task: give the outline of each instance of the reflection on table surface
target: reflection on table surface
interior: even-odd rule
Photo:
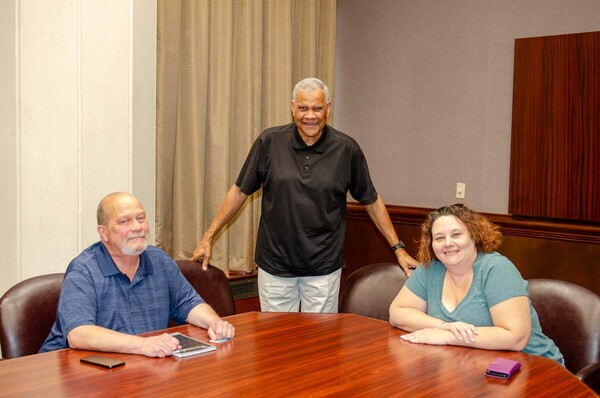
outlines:
[[[406,342],[398,337],[405,332],[393,328],[386,322],[351,314],[314,314],[249,312],[226,318],[236,327],[236,339],[217,345],[217,351],[185,358],[150,358],[134,355],[107,353],[101,355],[125,360],[125,366],[110,370],[80,363],[79,359],[95,352],[69,349],[9,360],[0,361],[0,396],[104,396],[116,394],[120,396],[179,396],[194,395],[227,397],[232,396],[442,396],[448,397],[501,396],[537,397],[546,396],[595,397],[594,392],[554,361],[518,352],[481,350],[461,347],[419,345]],[[520,361],[523,367],[509,381],[485,377],[486,367],[499,356]],[[184,325],[169,329],[206,341],[208,337],[205,329]]]

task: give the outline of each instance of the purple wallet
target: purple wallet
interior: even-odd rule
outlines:
[[[496,358],[488,367],[486,371],[486,375],[489,376],[502,379],[508,379],[521,368],[521,363],[517,361],[501,358]]]

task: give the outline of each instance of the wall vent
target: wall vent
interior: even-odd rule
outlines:
[[[258,297],[257,278],[249,278],[247,279],[237,280],[229,282],[235,300]]]

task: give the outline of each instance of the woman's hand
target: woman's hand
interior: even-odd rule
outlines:
[[[456,345],[454,338],[460,342],[467,344],[474,342],[476,337],[478,334],[477,328],[473,325],[462,322],[454,322],[452,323],[443,323],[439,328],[427,328],[415,331],[401,336],[403,340],[413,343],[440,345],[447,345],[451,344]]]
[[[469,343],[474,342],[476,337],[479,333],[477,329],[474,325],[461,322],[454,322],[450,323],[443,323],[439,329],[451,332],[455,337],[458,340],[468,344]]]

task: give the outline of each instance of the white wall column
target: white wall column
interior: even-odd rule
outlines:
[[[97,241],[95,213],[98,201],[108,193],[122,190],[132,192],[140,197],[153,222],[154,218],[156,21],[156,0],[55,0],[51,1],[19,0],[2,0],[0,11],[0,84],[3,88],[0,97],[0,125],[3,144],[0,148],[1,186],[0,216],[2,220],[0,247],[6,261],[0,262],[0,295],[18,281],[39,274],[64,271],[69,261],[90,244]]]

